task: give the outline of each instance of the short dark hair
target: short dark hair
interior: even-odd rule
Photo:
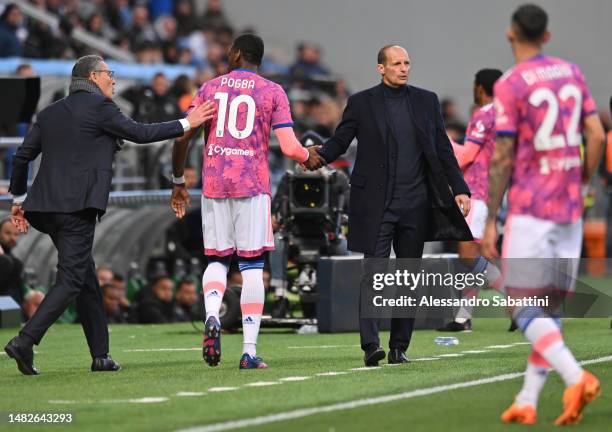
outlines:
[[[377,55],[377,64],[385,64],[387,60],[386,53],[387,50],[392,47],[397,46],[396,44],[390,44],[382,47],[379,51]]]
[[[530,42],[535,42],[539,41],[547,30],[548,16],[546,12],[539,6],[532,4],[525,4],[516,9],[512,16],[512,23],[519,32],[519,36],[522,40]]]
[[[176,291],[178,292],[183,286],[188,285],[195,285],[196,283],[193,279],[189,278],[182,278],[178,283],[176,287]]]
[[[485,92],[489,96],[493,96],[493,87],[495,83],[503,74],[501,70],[495,69],[481,69],[476,73],[475,78],[475,84],[482,86]]]
[[[99,64],[104,61],[103,58],[97,55],[87,55],[78,59],[75,64],[72,70],[72,77],[81,78],[89,78],[90,73],[96,70]]]
[[[104,295],[106,295],[108,291],[116,289],[116,288],[114,285],[110,284],[105,284],[100,287],[103,294]]]
[[[233,49],[234,49],[240,52],[244,60],[254,65],[260,66],[261,64],[264,52],[264,43],[260,36],[253,34],[243,34],[236,38],[233,43]]]

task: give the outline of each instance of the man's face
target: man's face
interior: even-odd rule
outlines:
[[[197,293],[195,284],[191,283],[186,283],[182,285],[176,294],[176,299],[180,304],[188,306],[193,306],[197,301]]]
[[[100,287],[107,284],[111,284],[113,280],[113,273],[110,269],[104,268],[100,268],[97,272],[97,276]]]
[[[377,64],[377,70],[381,75],[384,83],[392,87],[398,87],[406,85],[408,81],[410,69],[411,68],[410,59],[407,52],[404,48],[398,46],[394,46],[386,49],[386,60],[384,64]]]
[[[157,298],[164,302],[171,302],[173,295],[173,284],[172,280],[168,279],[163,279],[158,281],[153,290]]]
[[[152,82],[151,87],[153,91],[156,95],[161,97],[166,95],[169,89],[169,84],[168,79],[164,76],[160,75],[160,76],[155,77]]]
[[[120,294],[118,290],[114,288],[107,288],[104,293],[103,300],[105,311],[109,314],[115,313],[118,309],[120,304]]]
[[[17,228],[9,221],[4,223],[0,229],[0,245],[7,248],[11,249],[16,246],[19,235]]]
[[[103,94],[107,97],[112,99],[114,92],[116,81],[111,76],[112,74],[108,66],[105,62],[100,62],[96,70],[90,73],[90,79],[96,83],[101,90]]]
[[[19,8],[16,7],[12,9],[12,10],[8,15],[6,19],[7,23],[11,26],[16,27],[20,26],[22,23],[22,14]]]

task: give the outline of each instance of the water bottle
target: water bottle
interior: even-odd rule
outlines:
[[[436,337],[434,341],[436,345],[449,346],[459,345],[459,340],[455,337]]]

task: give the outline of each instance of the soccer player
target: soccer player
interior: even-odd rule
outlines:
[[[494,86],[495,119],[497,139],[490,167],[488,215],[482,245],[485,256],[496,256],[496,217],[503,194],[511,177],[508,200],[509,216],[505,224],[502,257],[509,258],[567,258],[579,258],[582,238],[582,208],[581,181],[588,181],[598,165],[603,147],[604,133],[596,112],[596,107],[579,67],[561,59],[542,54],[542,45],[549,40],[546,12],[537,5],[523,5],[514,12],[507,34],[517,64],[504,74]],[[598,378],[582,369],[564,342],[558,320],[536,308],[522,308],[514,311],[513,316],[532,346],[523,387],[513,403],[501,416],[502,422],[535,423],[537,401],[550,367],[558,372],[566,385],[563,397],[564,409],[556,421],[557,426],[580,421],[582,409],[600,393]],[[508,291],[513,287],[510,280],[519,272],[503,274],[505,286]],[[580,151],[583,132],[586,137],[585,161],[582,167]],[[574,266],[569,275],[575,278],[578,266]],[[521,266],[530,262],[522,259]]]
[[[484,230],[487,213],[488,189],[488,174],[489,164],[495,144],[495,112],[493,108],[493,85],[502,74],[501,70],[493,69],[481,69],[476,73],[473,88],[474,102],[478,107],[473,113],[467,128],[465,141],[463,145],[453,144],[453,149],[471,192],[472,208],[466,219],[475,241],[458,242],[458,249],[459,258],[478,271],[483,271],[487,269],[489,279],[494,283],[500,275],[499,270],[482,258],[480,243]],[[446,331],[468,331],[472,329],[471,322],[472,308],[461,307],[454,321],[437,330]],[[474,297],[477,293],[477,289],[471,288],[466,288],[463,293],[465,298]]]
[[[313,148],[309,151],[300,144],[295,135],[287,96],[281,87],[257,74],[264,52],[263,40],[256,35],[246,34],[235,39],[229,53],[230,72],[207,82],[200,89],[191,104],[190,110],[210,100],[217,102],[216,114],[205,126],[206,145],[203,154],[203,192],[201,205],[205,254],[210,260],[203,277],[206,317],[202,356],[210,366],[218,365],[221,356],[219,310],[225,290],[230,258],[233,253],[238,254],[243,281],[241,296],[244,341],[240,369],[257,369],[268,367],[256,353],[256,345],[264,303],[263,269],[265,252],[274,249],[274,244],[270,208],[271,204],[268,156],[270,129],[274,130],[284,155],[315,169],[324,163]],[[173,148],[173,182],[172,207],[178,218],[183,216],[189,200],[183,177],[186,153],[190,135],[177,141]]]

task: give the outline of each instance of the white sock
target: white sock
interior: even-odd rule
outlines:
[[[540,317],[532,318],[524,332],[525,335],[532,345],[534,350],[540,354],[560,375],[567,386],[573,385],[580,381],[583,371],[570,351],[565,344],[560,330],[555,322],[552,318]]]
[[[541,391],[546,381],[550,365],[548,363],[541,355],[534,351],[530,355],[525,375],[523,386],[521,390],[516,397],[515,401],[517,405],[531,405],[536,408]]]
[[[265,293],[263,281],[263,261],[260,268],[254,268],[254,266],[243,267],[241,262],[241,271],[243,279],[243,283],[240,302],[241,302],[241,307],[243,323],[243,352],[252,356],[256,356],[256,347],[263,309]]]
[[[206,313],[206,318],[215,317],[219,322],[219,310],[221,305],[227,282],[227,273],[228,269],[223,263],[216,261],[209,263],[203,275],[202,283],[204,296],[204,301]]]

